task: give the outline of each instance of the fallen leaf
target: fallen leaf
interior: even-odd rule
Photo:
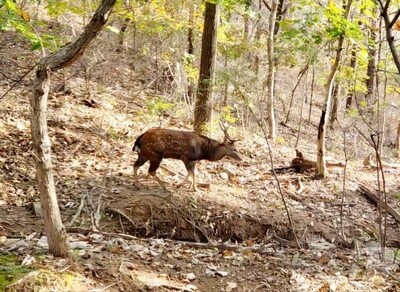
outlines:
[[[224,258],[228,257],[232,257],[233,256],[233,252],[230,250],[224,250],[222,254]]]

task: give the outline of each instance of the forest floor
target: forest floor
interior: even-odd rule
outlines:
[[[392,216],[387,215],[387,234],[385,260],[380,260],[379,215],[377,206],[359,191],[360,183],[377,192],[376,168],[364,165],[361,157],[348,160],[345,177],[343,167],[330,167],[327,179],[316,180],[313,170],[303,173],[289,171],[277,173],[279,184],[272,174],[268,149],[263,136],[249,128],[232,127],[233,134],[242,138],[237,144],[244,160],[239,162],[226,159],[216,162],[200,162],[197,171],[198,180],[206,186],[194,193],[187,186],[178,189],[174,186],[186,173],[182,161],[164,160],[158,173],[168,184],[168,191],[164,191],[157,182],[146,177],[147,164],[140,169],[141,190],[133,187],[133,164],[138,155],[131,151],[135,138],[145,130],[155,126],[190,129],[190,106],[180,103],[158,116],[149,102],[159,96],[153,89],[137,87],[128,90],[117,83],[107,86],[93,80],[89,84],[90,97],[84,80],[78,76],[72,78],[58,91],[63,78],[55,73],[49,103],[48,122],[52,145],[55,183],[63,221],[67,228],[72,254],[70,259],[54,258],[47,252],[35,175],[29,120],[32,74],[22,81],[0,101],[0,288],[0,292],[12,281],[11,291],[400,291],[400,225]],[[4,93],[27,68],[17,53],[22,48],[10,39],[6,39],[0,53],[0,71],[5,76],[0,81],[0,92]],[[297,137],[289,127],[280,126],[280,138],[271,146],[275,167],[288,166],[295,155],[294,143]],[[384,171],[389,206],[400,212],[400,168],[386,167]],[[299,148],[310,160],[316,157],[317,114],[314,123],[305,124]],[[283,191],[295,232],[301,248],[296,245],[279,189]],[[344,161],[338,149],[329,153],[332,160]],[[342,222],[340,218],[344,181],[346,180]],[[383,158],[394,165],[400,161],[389,156]],[[223,137],[214,130],[216,139]]]

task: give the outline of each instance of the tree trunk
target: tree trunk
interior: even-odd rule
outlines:
[[[33,94],[31,100],[31,128],[35,163],[36,161],[38,187],[43,211],[44,223],[50,252],[56,256],[68,256],[68,245],[65,230],[63,226],[59,210],[53,177],[51,157],[51,145],[48,131],[46,113],[48,96],[50,85],[50,72],[68,66],[80,56],[81,56],[91,41],[99,32],[107,20],[112,8],[117,0],[103,0],[101,4],[84,31],[76,41],[65,46],[58,51],[44,58],[39,62],[38,66],[33,84]]]
[[[288,9],[288,4],[285,5],[286,0],[278,0],[278,4],[277,9],[275,20],[274,34],[275,36],[278,34],[280,27],[280,21],[282,21]]]
[[[193,64],[194,47],[193,42],[193,36],[194,16],[194,11],[193,3],[189,3],[189,11],[188,32],[188,51],[187,49],[188,55],[188,66],[192,66]],[[187,97],[187,102],[188,104],[192,104],[193,99],[194,95],[194,89],[195,85],[193,79],[189,76],[187,82],[188,80]]]
[[[400,57],[397,51],[397,50],[394,37],[392,34],[392,28],[400,16],[400,9],[398,10],[392,20],[389,19],[389,13],[388,9],[391,1],[387,0],[385,4],[381,1],[383,0],[378,0],[381,7],[381,16],[384,20],[385,24],[386,38],[389,45],[390,50],[392,54],[393,60],[400,75]]]
[[[378,42],[377,25],[377,20],[372,17],[370,25],[370,35],[368,41],[368,57],[367,74],[368,78],[366,82],[367,91],[365,97],[367,103],[370,107],[374,102],[374,95],[376,76],[377,52],[376,46]],[[374,14],[377,14],[375,8],[374,10]]]
[[[291,98],[289,103],[289,107],[287,113],[286,118],[284,122],[285,126],[289,121],[289,119],[293,104],[295,92],[301,81],[303,77],[308,71],[309,66],[307,63],[307,66],[300,71],[298,75],[298,79],[291,93]]]
[[[204,23],[202,40],[202,44],[199,79],[198,84],[198,88],[194,112],[194,130],[199,133],[207,133],[206,125],[211,119],[212,105],[211,107],[213,75],[214,69],[216,52],[217,38],[218,16],[218,5],[206,1]]]
[[[333,103],[330,118],[330,129],[333,130],[334,130],[334,124],[337,119],[338,103],[338,96],[340,88],[339,84],[337,82],[334,86],[332,94],[332,97]]]
[[[400,159],[400,119],[398,122],[397,134],[396,141],[397,157],[399,157]]]
[[[267,85],[267,110],[268,118],[269,138],[274,141],[276,137],[276,124],[274,107],[274,95],[275,73],[275,68],[274,43],[274,38],[275,22],[278,3],[274,0],[272,3],[270,16],[269,23],[269,34],[267,42],[268,56],[268,69],[266,81]]]
[[[309,106],[308,122],[309,126],[311,124],[311,120],[312,106],[314,93],[315,81],[315,67],[313,66],[312,76],[311,85],[310,95]]]
[[[332,91],[335,77],[339,67],[342,49],[344,41],[344,33],[338,38],[338,46],[336,50],[335,60],[331,67],[331,69],[326,81],[325,86],[325,101],[323,107],[318,129],[317,150],[317,160],[316,175],[321,178],[326,177],[328,173],[327,172],[325,157],[326,149],[325,144],[326,130],[326,126],[328,118],[330,111],[330,106],[332,98]],[[346,6],[345,2],[347,1],[343,0],[343,7],[345,7],[344,18],[348,19],[349,12],[352,1],[353,0],[349,0]]]
[[[346,110],[350,109],[354,96],[354,90],[355,82],[352,78],[350,81],[349,79],[349,89],[347,94],[346,103]],[[350,67],[353,69],[353,75],[356,69],[357,61],[357,55],[356,44],[354,44],[351,52]]]
[[[128,26],[130,21],[129,18],[125,18],[121,26],[120,31],[118,35],[118,39],[119,48],[117,48],[117,53],[120,50],[122,50],[122,48],[124,45],[126,34],[126,30],[127,32]]]

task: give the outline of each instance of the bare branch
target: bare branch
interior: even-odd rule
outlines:
[[[396,22],[400,16],[400,9],[399,9],[396,14],[392,20],[389,24],[389,28],[392,28],[393,26]]]

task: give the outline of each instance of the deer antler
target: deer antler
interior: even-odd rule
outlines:
[[[231,125],[226,126],[222,121],[219,121],[219,124],[223,132],[225,137],[224,140],[225,141],[226,141],[232,144],[235,142],[241,140],[239,139],[235,139],[231,138],[229,134],[228,135],[228,130],[230,126]]]

